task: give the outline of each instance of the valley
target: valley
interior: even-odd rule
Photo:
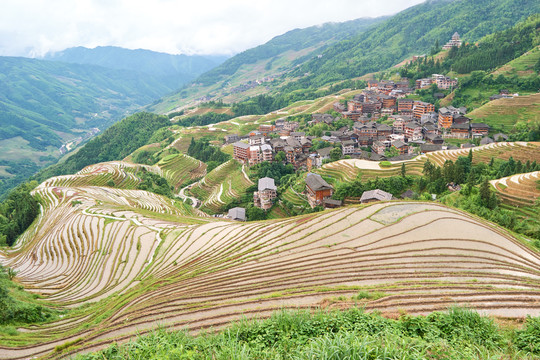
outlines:
[[[0,359],[108,359],[139,358],[242,359],[384,359],[536,359],[540,354],[540,149],[539,88],[540,7],[533,1],[435,0],[415,5],[393,16],[361,19],[293,30],[232,57],[172,55],[106,46],[93,49],[78,47],[44,57],[48,60],[0,58],[12,75],[0,90]],[[70,144],[70,151],[56,164],[60,144]]]

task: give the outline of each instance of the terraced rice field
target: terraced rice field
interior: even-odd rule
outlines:
[[[176,193],[184,184],[196,179],[203,178],[206,174],[207,165],[200,161],[187,155],[181,154],[174,154],[165,157],[155,165],[160,168],[164,178],[166,178],[173,187],[174,187]]]
[[[94,164],[86,167],[74,175],[67,175],[50,178],[40,185],[43,187],[54,187],[52,186],[63,187],[90,186],[106,186],[111,179],[114,183],[115,187],[126,189],[134,189],[141,180],[134,174],[138,171],[144,168],[148,171],[163,175],[161,169],[155,166],[141,165],[117,161]]]
[[[36,190],[46,201],[45,212],[11,252],[1,253],[0,262],[19,271],[18,279],[25,287],[67,307],[87,302],[88,306],[74,311],[55,323],[25,329],[21,335],[0,339],[0,359],[21,359],[37,356],[60,358],[76,353],[100,349],[115,341],[124,341],[160,326],[195,331],[210,327],[218,328],[242,317],[267,316],[280,308],[316,308],[336,296],[352,297],[360,290],[385,292],[386,296],[365,303],[366,309],[388,312],[406,311],[412,314],[424,314],[456,304],[467,305],[486,313],[510,317],[540,314],[540,254],[528,248],[506,232],[462,212],[439,205],[419,202],[386,202],[364,207],[353,206],[289,219],[242,223],[211,219],[183,223],[167,200],[151,194],[145,200],[154,210],[168,213],[171,220],[158,220],[142,215],[135,210],[119,210],[117,205],[141,196],[117,190],[42,187]],[[75,208],[71,208],[71,199],[79,199],[82,203]]]
[[[493,185],[502,201],[508,204],[518,206],[530,206],[535,204],[538,198],[540,198],[540,172],[538,171],[529,173],[519,174],[491,181],[489,182]]]
[[[381,168],[377,162],[367,160],[349,159],[341,160],[323,165],[320,169],[316,170],[317,173],[334,178],[340,181],[352,181],[360,175],[362,180],[366,180],[381,177],[395,176],[400,174],[402,163],[405,163],[407,175],[421,175],[424,164],[428,159],[433,163],[443,167],[445,160],[450,160],[455,161],[460,156],[468,156],[469,149],[456,149],[454,150],[444,150],[428,153],[407,161],[392,162],[392,166],[385,168]],[[473,163],[488,163],[492,158],[508,160],[512,156],[516,161],[521,160],[524,164],[527,160],[540,162],[540,143],[512,142],[499,142],[472,148],[473,154]]]
[[[518,121],[530,122],[536,122],[540,121],[540,93],[530,95],[510,98],[494,100],[474,110],[467,115],[479,122],[484,122],[489,125],[496,128],[501,128],[505,131],[510,130]]]
[[[189,191],[198,199],[202,201],[202,205],[201,209],[206,212],[213,213],[217,213],[221,211],[225,205],[230,203],[235,199],[243,194],[247,188],[254,184],[243,170],[243,165],[235,160],[230,160],[214,169],[195,185]]]

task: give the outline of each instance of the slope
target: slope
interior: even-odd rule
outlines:
[[[465,42],[473,42],[488,34],[508,28],[532,14],[540,12],[540,3],[530,0],[509,0],[499,1],[479,0],[467,1],[463,0],[447,1],[439,0],[426,2],[403,11],[360,35],[333,45],[324,51],[321,58],[313,59],[300,66],[293,74],[301,77],[297,84],[291,85],[298,87],[319,86],[333,81],[353,78],[371,72],[378,71],[391,67],[411,55],[426,53],[436,43],[445,44],[456,30]],[[301,76],[306,73],[310,73],[306,78]]]
[[[185,217],[165,199],[148,193],[96,187],[65,187],[44,183],[35,191],[43,200],[44,210],[37,222],[20,240],[15,248],[0,255],[0,262],[19,271],[17,280],[28,289],[65,308],[72,308],[82,303],[87,305],[71,311],[60,321],[26,329],[15,336],[1,336],[0,358],[20,359],[35,356],[62,358],[77,352],[100,349],[115,341],[123,341],[152,330],[159,324],[174,329],[185,328],[194,331],[210,327],[218,328],[243,316],[267,316],[279,308],[316,308],[331,297],[354,297],[359,290],[384,292],[381,299],[366,301],[365,308],[391,312],[406,311],[411,314],[427,313],[456,304],[471,306],[487,313],[509,317],[540,314],[540,255],[526,247],[511,235],[462,212],[436,204],[398,202],[380,203],[365,207],[349,207],[278,221],[240,223]]]
[[[44,58],[46,60],[80,64],[96,65],[112,69],[125,70],[141,72],[158,77],[169,87],[173,89],[177,89],[187,82],[218,65],[226,59],[222,56],[176,55],[162,53],[141,49],[132,50],[113,46],[101,46],[92,49],[81,47],[69,48],[59,52],[46,54]]]
[[[362,32],[369,27],[382,21],[384,18],[371,19],[367,18],[340,23],[329,23],[302,29],[296,29],[276,37],[264,44],[240,53],[229,59],[219,66],[202,75],[178,93],[164,98],[157,104],[152,105],[148,110],[162,113],[194,103],[202,98],[224,98],[229,101],[238,101],[264,90],[264,86],[270,85],[271,80],[320,53],[329,45],[336,42]],[[257,80],[264,81],[263,85],[256,83]]]
[[[103,130],[128,112],[147,104],[173,90],[151,75],[121,70],[113,70],[95,66],[64,63],[12,57],[0,57],[0,149],[0,166],[5,166],[3,178],[14,185],[22,178],[30,176],[42,166],[56,161],[60,156],[59,147],[70,142],[81,142],[95,133],[92,128],[98,128]]]

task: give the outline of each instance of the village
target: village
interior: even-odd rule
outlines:
[[[320,175],[311,173],[312,169],[321,167],[325,163],[342,159],[364,159],[376,162],[409,160],[419,155],[440,150],[459,149],[456,145],[446,142],[450,139],[460,139],[460,148],[467,148],[508,140],[507,134],[499,133],[489,137],[489,125],[478,123],[465,116],[468,110],[464,107],[447,106],[436,109],[434,104],[409,98],[417,91],[435,86],[442,91],[458,87],[458,80],[439,74],[434,74],[429,78],[416,79],[412,89],[408,78],[399,81],[383,80],[368,80],[366,88],[345,103],[335,101],[332,113],[312,114],[311,120],[304,124],[284,118],[277,119],[270,124],[262,124],[247,136],[227,135],[224,139],[226,144],[233,144],[234,159],[249,166],[266,162],[279,161],[293,165],[296,170],[308,171],[305,194],[311,207],[322,206],[329,208],[340,206],[340,202],[332,199],[333,188]],[[258,191],[254,193],[254,205],[264,210],[270,209],[277,194],[277,189],[272,178],[259,179]],[[307,135],[310,128],[319,124],[326,124],[330,128],[346,119],[353,126],[343,126],[332,131],[325,131],[323,136]],[[361,203],[391,199],[392,195],[381,190],[372,190],[362,196]],[[443,49],[461,45],[459,34],[455,33]],[[246,216],[234,216],[242,213],[241,208],[234,208],[229,216],[241,220]],[[512,96],[505,90],[493,96],[491,100]],[[322,148],[314,143],[327,145]]]

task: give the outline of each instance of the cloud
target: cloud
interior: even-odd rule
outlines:
[[[74,46],[92,47],[109,45],[130,48],[142,48],[171,53],[202,54],[232,54],[263,43],[289,30],[334,21],[344,21],[364,17],[372,17],[391,14],[421,2],[421,0],[384,0],[380,1],[360,0],[311,1],[305,0],[200,0],[196,1],[176,0],[28,0],[2,0],[2,10],[0,14],[0,55],[40,56],[50,51],[57,51]]]

